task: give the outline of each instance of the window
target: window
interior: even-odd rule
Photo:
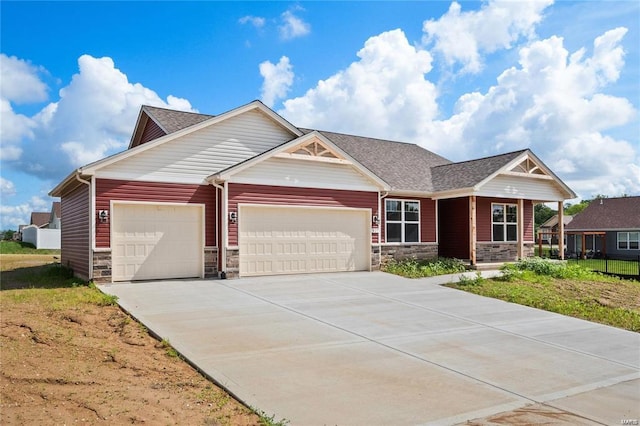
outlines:
[[[507,204],[492,204],[492,241],[518,241],[517,216],[517,205]]]
[[[617,244],[619,250],[638,250],[639,248],[640,236],[640,232],[617,232]]]
[[[420,206],[419,201],[405,200],[393,200],[389,199],[385,201],[386,223],[386,242],[419,242],[419,210]]]

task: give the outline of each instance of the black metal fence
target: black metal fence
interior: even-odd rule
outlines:
[[[596,255],[590,256],[588,255],[583,258],[580,256],[569,256],[568,261],[571,262],[576,262],[581,265],[592,270],[613,275],[640,280],[640,255],[636,256],[615,256],[594,254]]]

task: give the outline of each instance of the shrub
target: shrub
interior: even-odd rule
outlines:
[[[457,259],[445,258],[438,258],[434,260],[419,261],[414,258],[398,261],[392,260],[382,267],[382,271],[410,278],[415,278],[426,277],[464,272],[466,268],[465,264],[461,261]]]
[[[503,276],[502,278],[507,281],[522,277],[523,271],[529,271],[539,275],[562,279],[595,279],[602,278],[601,274],[592,271],[578,264],[570,264],[563,262],[552,261],[536,257],[531,258],[522,259],[515,263],[504,265],[501,269]]]

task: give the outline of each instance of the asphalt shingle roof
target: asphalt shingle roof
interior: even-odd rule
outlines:
[[[573,220],[567,225],[565,229],[570,230],[590,230],[594,231],[614,229],[640,229],[640,196],[635,196],[631,197],[607,198],[594,200],[581,212],[574,216]]]
[[[372,138],[324,131],[319,132],[365,167],[389,184],[394,191],[421,192],[432,192],[473,187],[527,150],[522,150],[480,159],[456,163],[414,144]],[[183,112],[148,106],[144,106],[145,111],[150,115],[170,133],[183,129],[213,117],[209,115]],[[302,133],[308,133],[314,130],[301,128]]]
[[[61,218],[61,202],[53,202],[53,206],[52,207],[53,211],[56,216],[56,217]]]
[[[414,144],[391,141],[324,131],[318,131],[323,135],[365,167],[389,184],[393,190],[406,191],[433,192],[432,179],[432,166],[452,163],[445,158]]]
[[[38,227],[40,227],[49,223],[50,216],[50,212],[32,212],[31,214],[30,221],[30,225],[34,225]]]
[[[213,117],[213,115],[208,115],[196,113],[172,110],[163,108],[149,106],[145,105],[143,108],[147,114],[154,119],[170,134],[183,129],[202,122]]]
[[[435,191],[444,191],[463,188],[469,188],[481,182],[527,150],[521,150],[504,154],[467,161],[436,166],[432,171],[432,175]]]

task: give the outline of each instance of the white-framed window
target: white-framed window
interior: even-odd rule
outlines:
[[[504,241],[511,242],[518,241],[517,214],[517,204],[510,204],[492,203],[492,241],[499,242]]]
[[[386,242],[400,242],[404,243],[420,241],[420,202],[417,200],[407,200],[385,199],[386,237]]]
[[[638,250],[640,247],[640,232],[617,232],[617,246],[619,250]]]

